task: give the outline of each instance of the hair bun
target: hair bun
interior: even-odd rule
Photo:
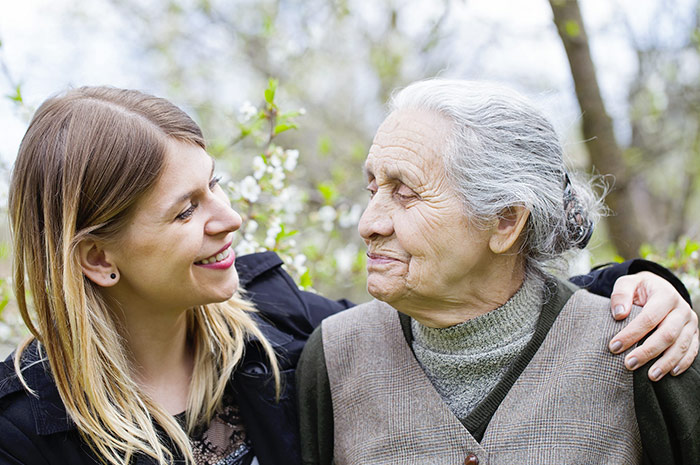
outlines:
[[[581,249],[585,248],[591,239],[594,227],[593,222],[589,219],[583,206],[577,197],[567,172],[564,176],[565,185],[563,202],[566,215],[565,221],[569,239],[571,245]]]

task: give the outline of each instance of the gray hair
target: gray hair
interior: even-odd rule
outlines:
[[[391,110],[418,109],[433,111],[446,117],[453,123],[452,133],[444,149],[444,161],[448,175],[457,194],[463,202],[467,216],[479,227],[484,227],[502,215],[509,207],[523,206],[531,212],[524,231],[523,248],[519,251],[525,259],[525,270],[528,275],[542,275],[549,269],[566,263],[566,252],[585,245],[594,224],[600,217],[601,203],[588,184],[572,180],[575,206],[565,205],[566,172],[562,149],[553,126],[525,97],[510,89],[493,83],[456,80],[433,79],[414,83],[396,93],[390,103]]]

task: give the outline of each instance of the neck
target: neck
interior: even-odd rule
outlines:
[[[408,315],[425,326],[435,328],[442,328],[456,325],[485,314],[504,305],[522,286],[524,279],[524,266],[518,256],[514,255],[495,257],[492,266],[482,274],[450,287],[447,293],[436,298],[417,298],[413,296],[407,298],[400,302],[390,304],[399,311]]]
[[[160,312],[149,309],[124,308],[121,317],[126,344],[134,362],[134,375],[136,380],[150,397],[172,415],[185,411],[193,367],[193,352],[187,339],[187,312]]]

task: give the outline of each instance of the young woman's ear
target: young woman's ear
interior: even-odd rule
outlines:
[[[497,254],[501,254],[509,251],[517,242],[524,228],[530,213],[527,208],[520,206],[515,206],[509,208],[503,212],[496,225],[490,238],[489,245],[492,251]]]
[[[83,272],[86,277],[96,284],[102,287],[109,287],[115,285],[119,280],[119,273],[116,264],[112,262],[108,252],[99,244],[92,240],[82,240],[78,246],[79,262]]]

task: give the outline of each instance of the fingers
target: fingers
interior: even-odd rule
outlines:
[[[616,280],[610,299],[610,303],[612,314],[614,319],[619,320],[626,318],[628,316],[635,298],[637,297],[637,304],[644,305],[646,298],[646,292],[642,285],[648,277],[648,271],[621,277]]]
[[[649,378],[653,381],[657,381],[670,372],[676,369],[677,374],[681,372],[681,362],[689,351],[696,336],[697,329],[690,321],[679,329],[675,327],[676,321],[664,321],[657,330],[641,346],[636,348],[625,357],[625,366],[632,370],[645,364],[663,353],[659,359],[655,361],[648,371]],[[666,350],[670,341],[678,332],[680,333],[673,344]],[[671,330],[669,326],[674,326]],[[686,365],[683,370],[687,369]]]
[[[682,373],[688,369],[694,361],[697,356],[700,345],[700,340],[698,330],[696,329],[694,336],[692,340],[690,349],[676,366],[672,369],[671,373],[674,377]]]
[[[613,317],[619,320],[628,317],[632,304],[642,305],[643,309],[624,329],[614,336],[609,345],[610,350],[614,353],[620,353],[631,347],[647,334],[654,331],[643,344],[631,351],[625,358],[625,365],[628,369],[633,370],[660,356],[649,369],[648,375],[651,380],[657,381],[667,374],[677,375],[687,370],[697,356],[700,345],[698,338],[698,317],[670,283],[658,276],[648,272],[643,272],[620,278],[615,284],[611,298],[611,306]]]
[[[681,311],[674,315],[673,312],[667,316],[669,308],[668,301],[662,298],[658,298],[654,295],[649,299],[641,312],[622,330],[618,334],[614,336],[609,345],[609,349],[614,353],[619,353],[625,351],[637,342],[663,321],[664,319],[672,316],[671,323],[666,326],[666,331],[661,334],[662,339],[660,342],[658,335],[655,339],[661,350],[665,349],[676,341],[677,337],[680,333],[682,328],[688,321],[689,315]],[[661,344],[662,340],[666,344]],[[647,362],[651,358],[646,358]]]

